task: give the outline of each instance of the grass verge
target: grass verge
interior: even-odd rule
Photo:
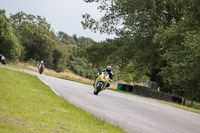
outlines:
[[[35,132],[33,133],[42,132],[88,132],[86,133],[103,132],[108,133],[113,132],[117,133],[125,132],[120,128],[107,123],[80,109],[70,104],[62,98],[54,94],[49,87],[42,83],[38,78],[28,74],[14,71],[2,68],[0,68],[0,128],[0,132],[7,132],[5,133],[14,132]]]

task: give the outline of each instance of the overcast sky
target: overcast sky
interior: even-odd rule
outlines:
[[[58,31],[62,31],[70,35],[77,34],[78,37],[82,36],[87,37],[89,37],[96,41],[102,41],[106,39],[107,38],[112,38],[115,36],[113,35],[109,35],[105,34],[95,33],[89,30],[84,30],[81,24],[82,19],[83,21],[82,15],[86,13],[90,13],[92,17],[96,19],[100,18],[103,14],[100,13],[97,9],[97,3],[86,3],[82,0],[0,0],[0,9],[5,9],[6,11],[7,17],[9,17],[11,13],[14,14],[21,11],[25,12],[27,14],[39,15],[46,18],[47,22],[50,23],[56,34]]]

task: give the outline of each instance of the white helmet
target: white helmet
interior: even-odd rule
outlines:
[[[107,66],[106,69],[106,71],[111,72],[111,66]]]
[[[42,64],[45,62],[41,61],[41,65]]]

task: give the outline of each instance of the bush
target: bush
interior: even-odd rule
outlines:
[[[39,61],[38,61],[35,59],[30,58],[27,62],[29,64],[35,66],[39,65]]]

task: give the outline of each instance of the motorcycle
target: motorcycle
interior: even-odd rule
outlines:
[[[94,89],[94,94],[97,95],[98,95],[99,92],[105,90],[106,87],[109,82],[109,78],[110,80],[109,75],[107,71],[103,72],[102,72],[101,76],[100,74],[99,76],[96,80],[96,82],[95,80],[93,85]]]
[[[6,60],[2,60],[1,63],[5,65],[6,65]]]
[[[39,72],[41,75],[44,69],[44,65],[41,65],[39,69]]]

